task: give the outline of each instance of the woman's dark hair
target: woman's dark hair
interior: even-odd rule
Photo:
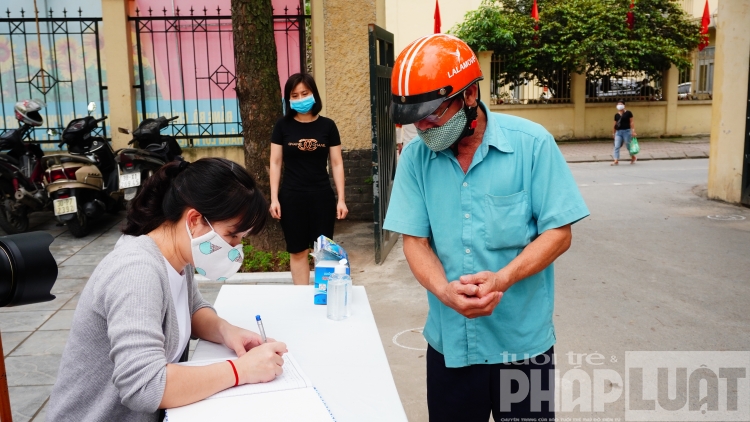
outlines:
[[[621,104],[625,105],[625,102],[623,100],[619,100],[618,102],[617,100],[617,104]]]
[[[140,191],[130,205],[127,215],[126,224],[122,230],[123,234],[137,236],[147,234],[166,222],[178,222],[186,208],[194,208],[212,223],[240,218],[233,228],[235,234],[250,230],[250,234],[258,234],[263,228],[267,220],[269,206],[254,179],[243,167],[229,160],[221,158],[202,158],[193,163],[182,161],[173,161],[166,164],[145,181]]]
[[[318,115],[322,109],[322,101],[317,86],[313,77],[307,73],[297,73],[290,76],[287,81],[284,88],[284,96],[285,118],[292,119],[296,116],[297,112],[291,108],[290,97],[292,92],[298,84],[302,83],[312,92],[315,102],[311,110],[312,115]]]

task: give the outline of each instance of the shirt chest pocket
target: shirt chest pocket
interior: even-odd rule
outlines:
[[[511,249],[520,249],[526,246],[530,241],[528,226],[531,218],[531,213],[527,191],[522,191],[508,196],[501,196],[485,195],[485,236],[486,248],[490,250]]]

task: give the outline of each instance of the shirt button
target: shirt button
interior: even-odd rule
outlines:
[[[466,249],[466,254],[470,254],[471,250],[470,249]]]
[[[468,185],[467,181],[466,183],[465,181],[463,184],[463,187],[467,187]]]
[[[466,219],[470,218],[470,214],[466,213],[468,214],[465,214],[465,218],[468,218]]]

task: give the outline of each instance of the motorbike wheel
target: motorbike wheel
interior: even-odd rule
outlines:
[[[12,213],[12,201],[7,200],[0,204],[0,226],[8,235],[21,233],[27,231],[29,227],[29,221],[27,212],[25,208],[16,214]]]
[[[88,218],[84,213],[79,211],[76,217],[68,221],[67,224],[69,230],[74,237],[79,238],[84,237],[90,233],[90,227]]]
[[[126,205],[124,200],[122,196],[120,196],[117,200],[113,200],[111,204],[107,207],[106,212],[110,214],[117,215],[121,210],[125,210],[126,209]]]

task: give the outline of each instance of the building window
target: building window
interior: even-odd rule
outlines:
[[[696,93],[701,94],[712,94],[713,86],[714,64],[714,57],[715,47],[708,47],[698,53],[697,77],[698,81],[696,89]]]
[[[684,68],[686,69],[681,69],[679,73],[679,84],[687,83],[691,82],[691,74],[692,68]]]
[[[693,14],[693,4],[694,0],[681,0],[681,5],[686,14],[691,15]]]

